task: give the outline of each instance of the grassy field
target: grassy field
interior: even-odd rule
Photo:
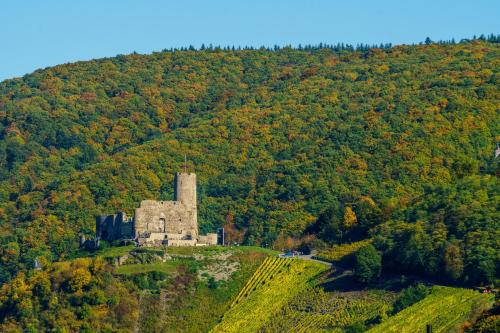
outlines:
[[[459,326],[468,319],[474,313],[487,307],[489,303],[493,302],[493,296],[484,294],[468,289],[455,288],[439,286],[434,286],[432,290],[431,294],[424,299],[405,309],[378,325],[367,331],[370,333],[380,333],[393,332],[402,333],[425,332],[426,324],[431,324],[434,333],[447,332]]]
[[[230,308],[225,314],[221,322],[213,328],[211,332],[257,332],[295,296],[313,285],[317,276],[329,268],[325,265],[320,263],[309,261],[293,259],[267,258],[247,282],[233,301]]]
[[[114,273],[122,275],[130,275],[149,272],[153,271],[157,271],[167,273],[171,273],[175,272],[179,265],[189,263],[185,260],[169,260],[169,261],[157,263],[145,264],[130,264],[119,266]]]

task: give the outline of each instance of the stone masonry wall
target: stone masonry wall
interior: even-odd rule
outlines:
[[[161,201],[145,200],[141,202],[140,207],[135,210],[135,228],[136,236],[149,232],[158,232],[187,235],[194,239],[198,238],[197,213],[196,208],[188,207],[180,201]]]

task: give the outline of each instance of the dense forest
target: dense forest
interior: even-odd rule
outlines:
[[[136,54],[56,66],[0,83],[0,284],[32,269],[35,261],[45,262],[72,258],[78,251],[78,234],[93,235],[95,215],[123,210],[131,215],[142,199],[171,199],[174,172],[181,170],[187,154],[189,171],[198,173],[200,227],[204,232],[225,226],[230,242],[284,248],[305,243],[320,246],[370,239],[382,255],[383,270],[422,274],[451,282],[471,284],[493,283],[500,273],[499,184],[499,158],[495,158],[499,129],[500,46],[496,37],[451,43],[352,48],[323,46],[300,48],[253,49],[215,48],[168,50],[147,55]]]

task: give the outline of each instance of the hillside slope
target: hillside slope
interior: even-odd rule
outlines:
[[[285,305],[295,296],[305,290],[313,286],[316,277],[329,268],[325,265],[317,262],[290,259],[272,258],[268,258],[261,265],[231,304],[231,308],[225,312],[222,321],[210,331],[213,333],[248,332],[257,332],[271,320],[281,309]]]
[[[92,234],[95,214],[124,210],[130,214],[142,199],[170,198],[174,173],[180,169],[186,153],[190,170],[198,173],[201,229],[208,232],[225,224],[229,240],[251,244],[272,244],[281,237],[299,238],[307,231],[329,243],[364,239],[373,227],[380,226],[379,233],[392,242],[375,241],[376,245],[398,260],[392,266],[436,276],[442,273],[446,253],[461,253],[459,264],[443,269],[456,279],[472,282],[491,282],[497,275],[495,261],[498,249],[498,166],[493,156],[499,130],[499,44],[473,41],[455,45],[397,46],[387,50],[373,49],[361,52],[337,51],[323,48],[306,50],[216,50],[161,52],[150,55],[131,55],[57,66],[0,83],[0,282],[9,280],[19,271],[31,268],[35,258],[61,259],[76,252],[78,233]],[[435,264],[425,267],[411,258],[420,258]],[[394,256],[390,244],[398,244],[400,256]],[[428,245],[404,243],[410,238]]]
[[[6,333],[55,331],[62,332],[206,332],[216,324],[238,292],[264,259],[273,252],[250,247],[231,248],[227,247],[158,248],[136,249],[127,246],[100,251],[95,257],[84,257],[57,263],[45,263],[42,269],[20,274],[0,288],[0,331]],[[117,267],[117,261],[123,263]]]
[[[459,332],[461,328],[470,326],[470,321],[474,321],[481,312],[491,307],[496,297],[491,294],[485,294],[469,289],[438,286],[426,287],[422,284],[410,284],[405,288],[393,278],[387,277],[378,284],[367,285],[358,284],[350,272],[336,272],[335,268],[329,270],[327,266],[320,263],[308,260],[267,257],[236,296],[218,324],[210,331],[214,333],[221,332],[342,332],[416,332],[425,331],[426,324],[431,324],[434,332]],[[417,298],[408,294],[416,290],[424,292]]]
[[[432,325],[432,332],[451,332],[460,331],[460,326],[474,313],[477,315],[481,310],[490,306],[494,299],[494,295],[485,295],[473,290],[446,287],[438,286],[434,286],[430,295],[423,300],[405,309],[382,323],[367,331],[367,333],[384,333],[389,332],[400,333],[406,333],[424,331],[427,324]]]

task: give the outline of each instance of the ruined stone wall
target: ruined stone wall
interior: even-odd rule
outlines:
[[[96,236],[100,239],[110,241],[122,239],[126,239],[133,238],[134,231],[133,228],[133,221],[127,218],[126,214],[123,212],[119,212],[111,215],[104,215],[96,217]]]
[[[204,235],[199,236],[199,240],[197,241],[201,244],[212,245],[217,245],[218,243],[218,235],[215,233],[207,233],[207,235],[202,236]]]
[[[120,230],[121,238],[124,239],[133,239],[135,236],[134,225],[134,221],[132,220],[125,220],[118,226],[120,226]]]
[[[177,246],[182,246],[195,245],[199,238],[198,232],[197,211],[196,175],[193,173],[177,173],[175,176],[174,187],[174,197],[175,201],[166,201],[144,200],[141,202],[140,207],[135,210],[135,215],[134,219],[128,219],[124,213],[118,213],[113,215],[103,216],[96,217],[96,233],[98,238],[112,241],[112,240],[136,238],[139,242],[150,243],[162,243],[167,240],[170,245]],[[205,244],[213,244],[216,237],[210,235],[203,238]]]
[[[172,240],[168,239],[167,242],[167,246],[196,246],[197,243],[196,240]]]
[[[182,234],[193,239],[198,238],[197,212],[195,207],[187,207],[184,203],[177,201],[163,201],[145,200],[141,202],[140,207],[135,210],[135,233],[137,237],[149,232],[156,232],[174,234]]]
[[[101,216],[96,216],[96,237],[102,239],[107,240],[109,236],[111,230],[107,229],[109,224],[114,225],[114,221],[115,215],[99,215]]]

